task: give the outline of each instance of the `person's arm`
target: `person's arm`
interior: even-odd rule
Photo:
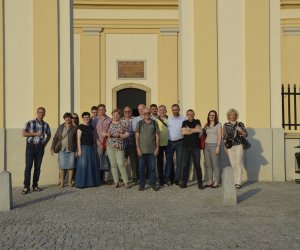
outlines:
[[[46,132],[47,137],[46,138],[45,142],[43,144],[45,148],[46,146],[50,140],[51,138],[51,131],[49,126]]]
[[[159,152],[159,144],[160,146],[159,142],[160,144],[159,139],[159,135],[160,134],[156,133],[156,145],[154,153],[155,156],[157,156]]]
[[[27,123],[26,123],[25,127],[22,132],[22,136],[25,137],[32,137],[39,136],[41,135],[41,131],[31,132],[29,132],[29,128],[30,126],[29,122]]]
[[[136,132],[135,135],[136,143],[136,147],[138,156],[142,156],[142,153],[139,142],[139,132]]]
[[[50,150],[51,154],[54,155],[54,147],[56,144],[58,140],[58,134],[59,128],[58,128],[53,138]]]
[[[241,123],[238,123],[237,128],[236,126],[237,131],[242,135],[240,136],[247,137],[248,136],[247,132],[243,123],[239,122]]]
[[[124,139],[129,137],[129,132],[125,132],[125,133],[119,135],[121,139]]]
[[[79,128],[77,131],[77,155],[79,158],[82,154],[81,149],[81,138],[82,132]]]
[[[215,154],[218,155],[220,154],[220,150],[222,137],[222,127],[220,126],[217,130],[217,145]]]

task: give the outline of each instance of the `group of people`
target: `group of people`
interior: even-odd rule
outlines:
[[[91,115],[88,111],[82,113],[82,121],[80,125],[77,113],[64,113],[64,123],[59,126],[54,136],[50,150],[52,154],[58,153],[60,187],[64,187],[66,172],[68,173],[68,186],[75,186],[79,188],[99,186],[101,184],[108,184],[110,176],[112,176],[114,189],[120,187],[120,179],[124,184],[125,189],[129,189],[129,179],[139,186],[139,191],[144,191],[148,179],[151,190],[157,191],[157,180],[160,187],[174,185],[183,188],[187,187],[192,159],[199,190],[206,187],[217,188],[220,184],[220,151],[222,139],[234,172],[236,190],[241,188],[243,161],[243,142],[247,134],[244,123],[238,121],[238,112],[234,109],[228,110],[227,115],[228,122],[223,125],[223,130],[216,111],[212,110],[208,113],[207,120],[202,127],[200,119],[195,119],[195,113],[192,109],[186,110],[186,117],[180,115],[180,108],[178,104],[173,104],[171,108],[172,116],[168,117],[166,106],[153,104],[148,108],[143,104],[138,105],[139,116],[133,118],[131,106],[124,107],[123,113],[115,108],[111,113],[112,117],[106,116],[106,108],[104,104],[91,107]],[[30,181],[32,165],[34,161],[34,170],[32,186],[34,192],[43,190],[38,185],[40,170],[45,148],[51,137],[50,126],[43,119],[45,115],[45,108],[39,106],[36,119],[27,122],[23,131],[23,135],[26,139],[26,160],[24,186],[22,194],[30,193]],[[206,185],[204,185],[200,162],[200,150],[203,149],[205,159]],[[201,145],[205,137],[205,146]],[[129,160],[130,164],[126,164]]]

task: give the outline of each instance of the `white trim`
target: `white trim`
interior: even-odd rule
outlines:
[[[300,35],[300,27],[283,27],[284,35],[289,36],[293,36]]]
[[[177,36],[179,32],[179,29],[178,28],[168,27],[163,27],[165,28],[160,28],[160,32],[162,36]]]
[[[180,17],[179,24],[180,29],[179,36],[179,95],[180,105],[183,113],[190,108],[195,109],[195,94],[190,94],[195,92],[195,61],[194,54],[195,56],[194,41],[194,0],[179,0],[180,13]]]
[[[83,31],[85,34],[86,35],[100,35],[101,31],[102,33],[104,29],[101,27],[85,27],[84,26]]]

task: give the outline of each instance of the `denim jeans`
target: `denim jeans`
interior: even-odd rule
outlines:
[[[176,168],[174,181],[177,182],[181,179],[182,171],[182,144],[183,140],[181,139],[182,140],[172,141],[169,140],[166,152],[166,158],[165,177],[165,183],[168,183],[170,180],[171,169],[173,161],[174,152],[176,152]]]
[[[188,181],[188,177],[190,168],[191,158],[192,158],[194,166],[196,172],[196,176],[198,185],[202,184],[202,172],[200,162],[200,149],[197,147],[188,147],[184,146],[183,148],[182,159],[183,167],[182,184],[185,185],[186,185]]]
[[[149,177],[150,185],[155,185],[156,183],[156,158],[153,153],[151,154],[142,154],[141,158],[140,156],[139,159],[139,170],[140,182],[140,186],[145,187],[146,183],[145,173],[146,163],[149,168]]]
[[[28,143],[27,142],[26,149],[26,163],[24,177],[24,187],[29,188],[30,188],[31,171],[33,163],[34,163],[33,183],[32,188],[37,187],[40,175],[40,172],[42,161],[44,154],[44,146],[42,145],[36,145]]]

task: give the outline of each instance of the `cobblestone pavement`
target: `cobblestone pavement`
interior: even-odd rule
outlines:
[[[20,195],[20,189],[14,189],[14,210],[0,213],[0,249],[150,249],[296,249],[300,249],[300,185],[292,183],[276,183],[256,183],[247,185],[238,192],[238,205],[234,207],[223,207],[222,202],[222,188],[215,189],[207,188],[203,191],[198,190],[196,185],[191,184],[187,189],[182,190],[177,187],[165,187],[156,192],[149,189],[139,193],[137,185],[128,190],[124,188],[114,189],[110,186],[84,189],[68,188],[61,189],[56,186],[45,187],[44,191],[31,193],[25,196]]]

